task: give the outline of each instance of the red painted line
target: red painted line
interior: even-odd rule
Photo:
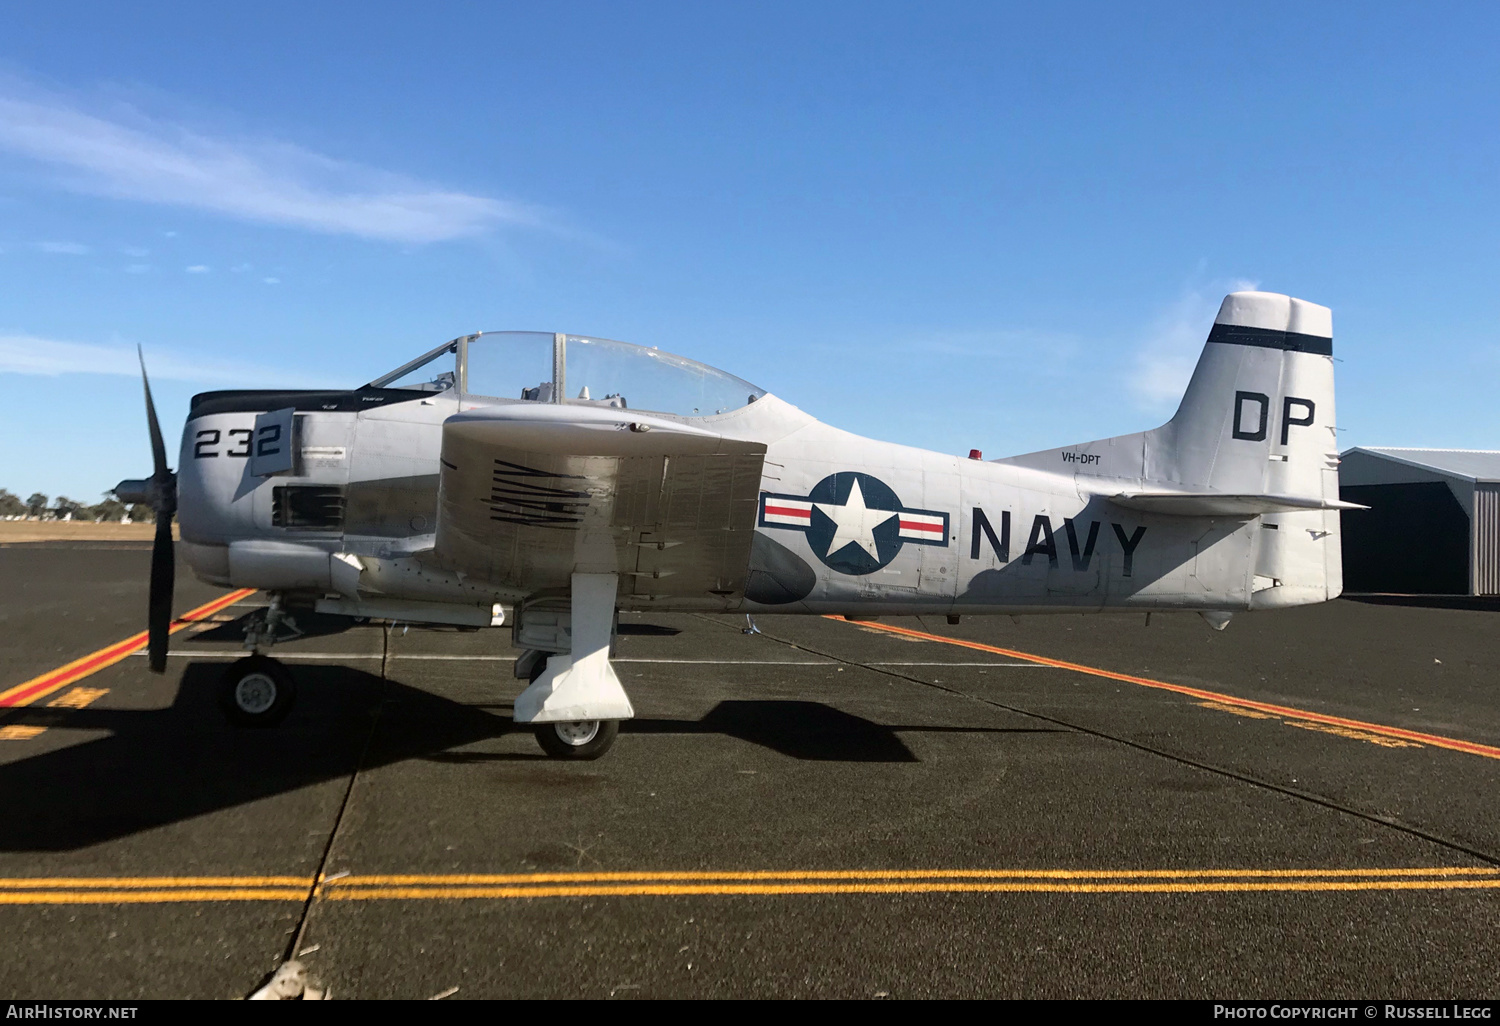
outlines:
[[[1457,739],[1246,699],[1226,694],[1116,672],[1009,649],[868,621],[860,621],[859,626],[1019,659],[1085,674],[1111,679],[1267,713],[1275,716],[1348,728],[1500,760],[1500,748]],[[843,620],[838,615],[828,619]]]
[[[0,692],[0,708],[24,706],[57,690],[118,662],[146,646],[148,642],[148,632],[144,631]],[[255,593],[255,589],[239,589],[217,598],[186,613],[171,624],[168,633],[175,633]]]
[[[942,534],[945,529],[941,523],[933,524],[902,519],[899,523],[902,530],[911,530],[928,532]]]
[[[792,516],[800,518],[810,518],[811,510],[791,507],[778,506],[774,506],[768,503],[765,508],[765,512],[769,515]]]

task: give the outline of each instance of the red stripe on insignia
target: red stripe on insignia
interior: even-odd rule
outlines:
[[[765,514],[772,515],[791,516],[810,519],[811,509],[809,508],[804,509],[792,507],[780,506],[774,506],[768,502],[765,507]]]
[[[945,529],[941,522],[932,523],[902,519],[900,525],[900,530],[910,530],[936,533],[943,534]]]

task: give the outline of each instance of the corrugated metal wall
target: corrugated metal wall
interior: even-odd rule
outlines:
[[[1480,483],[1475,486],[1472,520],[1471,569],[1471,592],[1476,595],[1500,595],[1500,483]]]

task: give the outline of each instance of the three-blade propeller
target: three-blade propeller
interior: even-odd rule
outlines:
[[[155,531],[150,572],[148,611],[148,648],[150,668],[157,673],[165,671],[170,631],[175,565],[172,524],[177,506],[177,476],[168,468],[165,448],[142,355],[138,349],[141,365],[148,425],[153,455],[153,475],[148,480],[124,480],[113,490],[122,503],[149,505],[155,512]]]

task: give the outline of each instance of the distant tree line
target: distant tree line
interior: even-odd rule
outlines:
[[[148,506],[137,504],[127,506],[116,498],[112,492],[105,492],[101,501],[95,504],[88,504],[60,495],[54,501],[42,493],[34,493],[24,500],[6,489],[0,489],[0,519],[71,520],[92,522],[129,520],[135,522],[154,522],[154,511]]]

